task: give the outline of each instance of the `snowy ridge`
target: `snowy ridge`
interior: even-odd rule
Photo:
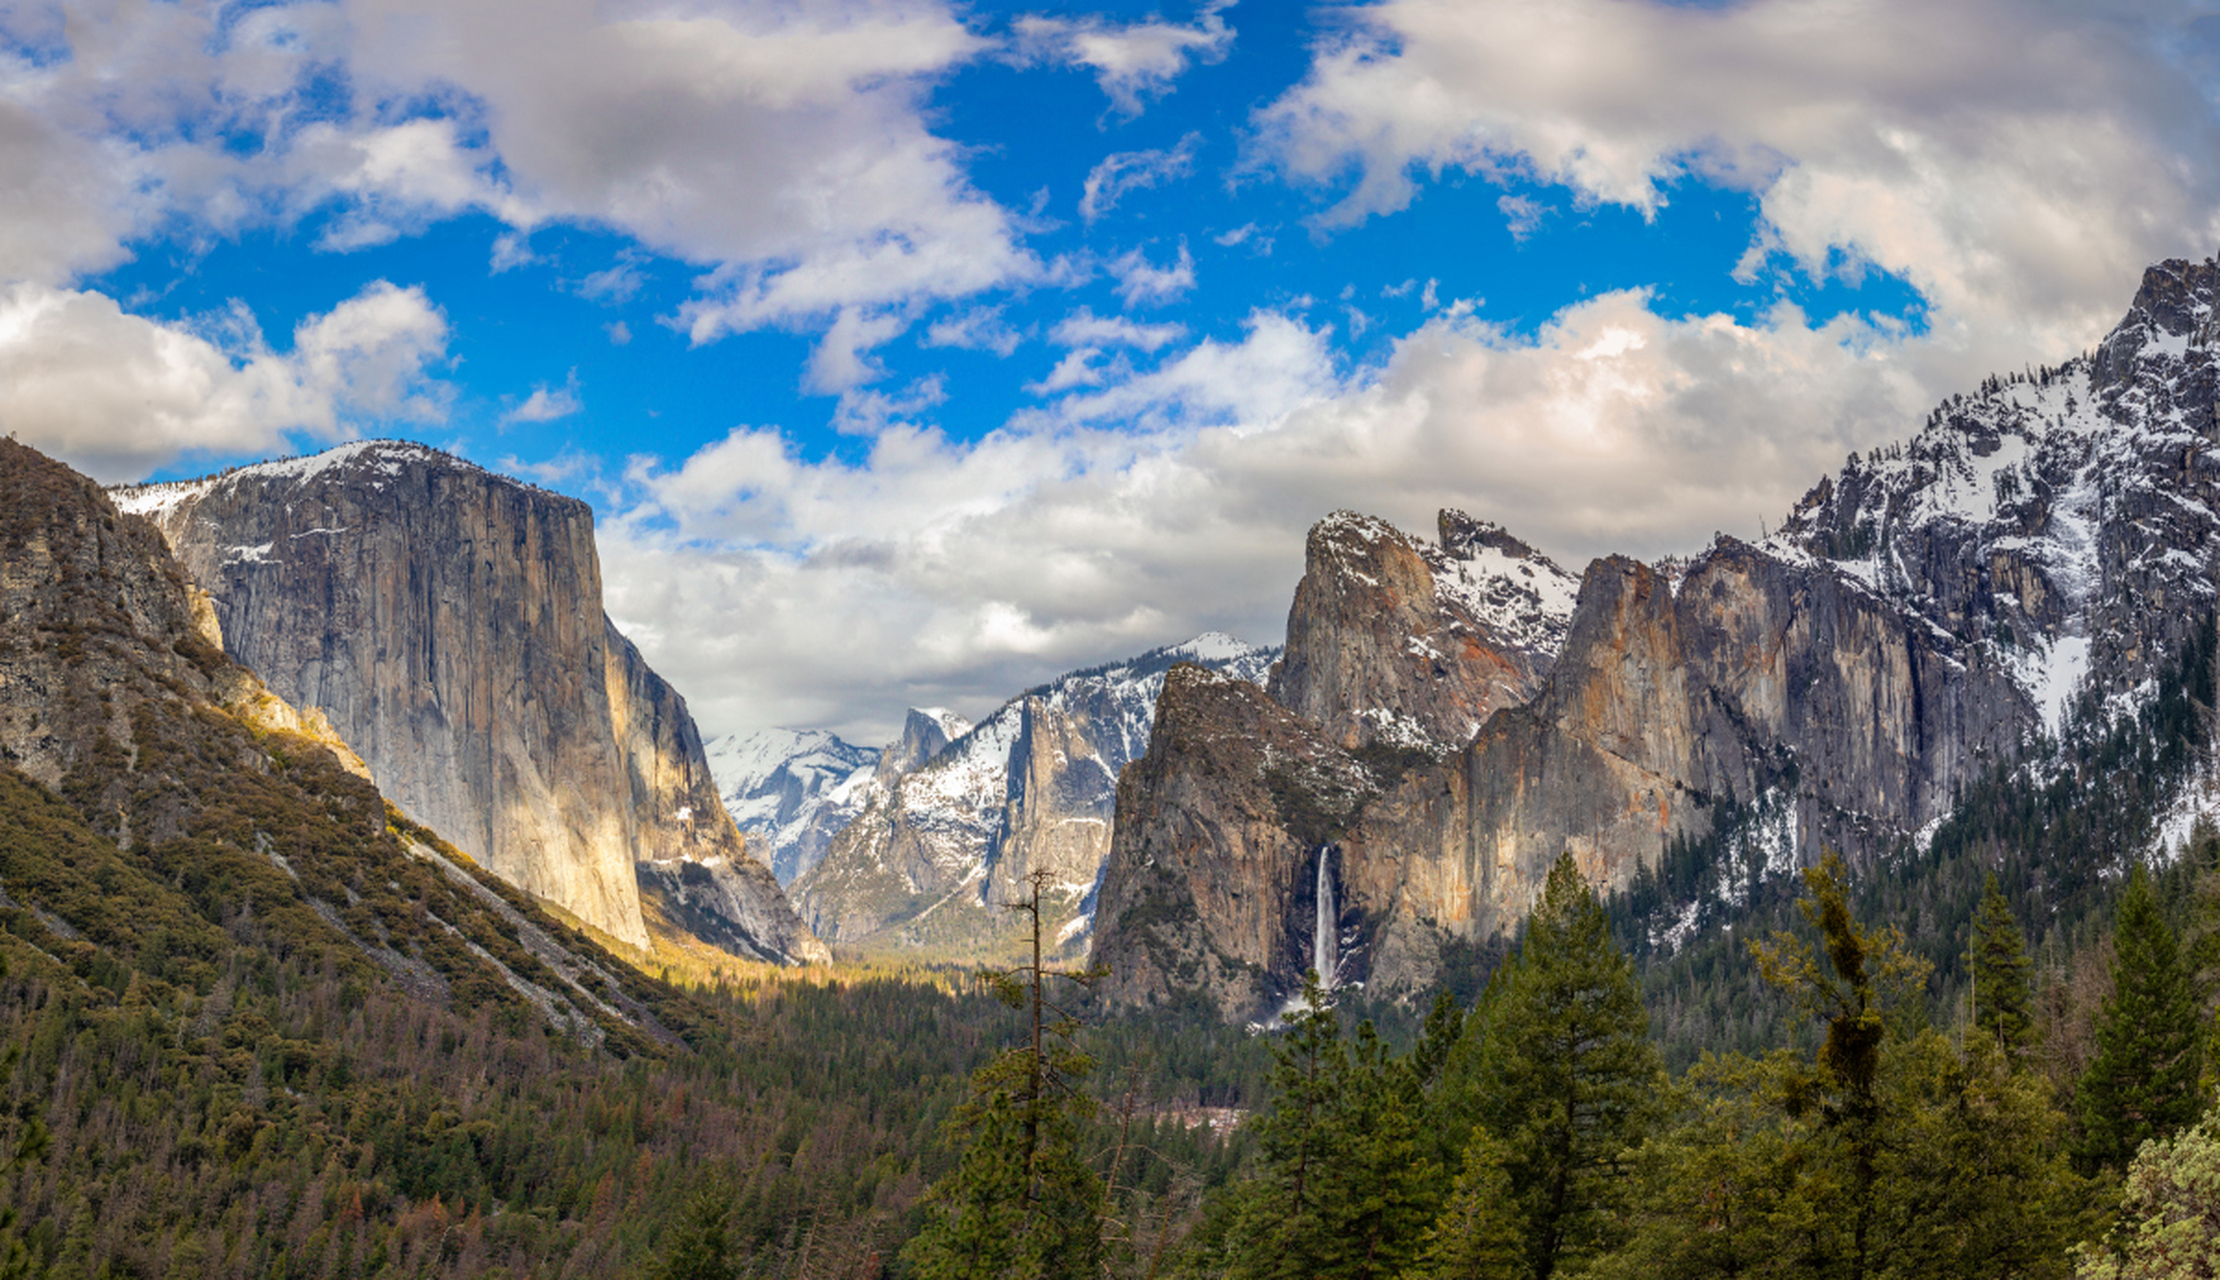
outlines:
[[[1764,547],[1770,554],[1815,557],[1946,635],[1961,661],[1990,663],[2010,674],[2043,732],[2055,739],[2085,693],[2103,714],[2133,711],[2138,690],[2215,602],[2215,570],[2220,567],[2220,460],[2213,459],[2213,299],[2220,277],[2215,265],[2171,262],[2152,269],[2127,316],[2097,352],[2048,368],[1989,379],[1975,395],[1952,397],[1908,441],[1850,458],[1842,470],[1806,495]]]
[[[819,931],[853,943],[891,926],[952,945],[986,944],[1008,922],[984,907],[997,896],[989,883],[1021,875],[1004,857],[1041,859],[1072,914],[1053,920],[1066,946],[1084,938],[1108,845],[1119,770],[1146,749],[1165,676],[1174,665],[1191,662],[1227,676],[1260,684],[1280,650],[1246,644],[1218,632],[1116,663],[1075,671],[1022,693],[972,726],[951,715],[940,723],[959,732],[932,758],[890,778],[884,769],[852,775],[834,791],[856,814],[817,866],[795,881],[796,898]],[[1026,796],[1028,768],[1046,767],[1048,793]]]
[[[249,464],[193,480],[116,486],[106,493],[119,510],[158,520],[188,501],[197,500],[218,489],[249,481],[304,482],[344,466],[358,473],[357,478],[371,487],[379,487],[381,479],[399,476],[407,463],[437,461],[443,465],[477,472],[533,492],[549,492],[522,480],[486,469],[417,442],[394,439],[373,439],[347,442],[321,452]]]
[[[820,858],[833,833],[863,807],[863,792],[880,757],[880,749],[854,745],[824,730],[769,729],[748,736],[728,735],[707,745],[705,753],[719,792],[733,818],[748,839],[751,854],[768,865],[783,887]]]
[[[1437,599],[1455,615],[1461,615],[1500,643],[1535,653],[1554,655],[1562,649],[1580,589],[1580,578],[1493,526],[1473,522],[1482,534],[1454,540],[1445,547],[1421,547],[1421,553],[1434,575]]]

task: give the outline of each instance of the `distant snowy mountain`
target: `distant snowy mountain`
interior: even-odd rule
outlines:
[[[2175,261],[2151,268],[2128,315],[2097,352],[2052,368],[1989,379],[1977,393],[1947,400],[1910,441],[1850,458],[1842,471],[1811,490],[1764,547],[1774,555],[1820,559],[1953,640],[1961,661],[1995,665],[2008,673],[2054,737],[2085,695],[2091,712],[2116,715],[2140,704],[2140,691],[2214,606],[2214,566],[2220,563],[2220,455],[2213,450],[2219,264]]]
[[[793,895],[833,938],[852,945],[923,946],[960,954],[979,954],[1013,927],[1000,905],[1014,900],[1034,869],[1052,873],[1052,923],[1067,946],[1082,941],[1109,841],[1119,770],[1146,749],[1166,671],[1188,662],[1258,683],[1280,652],[1211,633],[1128,660],[1070,673],[1020,695],[928,756],[889,750],[861,787],[841,784],[847,801],[860,800],[859,811],[816,866],[793,882]],[[913,740],[925,715],[914,711],[906,742]],[[913,757],[908,768],[889,767],[899,753]]]
[[[825,730],[768,729],[749,735],[728,735],[709,744],[705,752],[721,798],[748,841],[749,852],[770,868],[783,887],[820,861],[833,836],[861,809],[860,794],[882,755],[879,748],[857,746]]]

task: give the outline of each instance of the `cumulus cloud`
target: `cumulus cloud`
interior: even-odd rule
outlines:
[[[583,409],[576,370],[571,369],[563,386],[552,388],[544,384],[537,385],[526,399],[503,414],[501,419],[504,424],[528,424],[552,421],[578,413]]]
[[[1130,251],[1111,261],[1107,267],[1116,281],[1116,291],[1126,306],[1158,305],[1175,300],[1195,286],[1195,275],[1192,257],[1183,239],[1179,247],[1176,261],[1159,267],[1140,248]]]
[[[1756,191],[1765,217],[1756,259],[1780,254],[1815,276],[1845,258],[1903,274],[1926,298],[1941,324],[1973,327],[2018,350],[2076,349],[2097,337],[2117,312],[2116,286],[2151,261],[2220,239],[2220,171],[2204,161],[2220,147],[2220,128],[2185,64],[2171,56],[2198,11],[2189,4],[2023,6],[1996,0],[1938,6],[1917,0],[1759,0],[1720,8],[1617,0],[1512,0],[1479,8],[1453,0],[1396,0],[1352,11],[1353,32],[1320,51],[1306,80],[1258,114],[1259,156],[1292,177],[1347,187],[1321,220],[1329,228],[1401,208],[1417,194],[1417,175],[1449,168],[1563,184],[1579,199],[1656,210],[1671,182],[1687,174]],[[1515,229],[1532,228],[1522,209],[1506,209]]]
[[[1053,398],[976,443],[955,442],[917,421],[879,435],[864,459],[806,461],[772,430],[743,429],[675,465],[646,461],[632,471],[632,503],[602,528],[614,617],[654,637],[655,659],[713,731],[788,722],[831,725],[870,741],[893,732],[905,701],[941,700],[975,715],[1049,674],[1221,627],[1260,642],[1280,639],[1308,525],[1332,509],[1354,506],[1424,532],[1442,505],[1498,517],[1575,568],[1610,550],[1647,555],[1700,549],[1717,529],[1750,536],[1848,453],[1897,436],[1930,405],[1936,368],[1889,331],[1846,316],[1818,326],[1787,306],[1753,323],[1722,315],[1663,318],[1640,291],[1586,299],[1526,338],[1447,312],[1404,337],[1380,365],[1343,368],[1326,329],[1276,311],[1255,313],[1239,341],[1202,340],[1147,370],[1090,361],[1100,350],[1078,347],[1039,389]]]
[[[1098,84],[1120,114],[1131,117],[1142,113],[1144,98],[1170,92],[1176,79],[1193,63],[1214,63],[1226,57],[1236,34],[1220,16],[1231,0],[1204,5],[1193,24],[1179,25],[1155,19],[1121,26],[1097,18],[1069,19],[1027,16],[1012,23],[1019,61],[1042,61],[1091,68]]]
[[[445,388],[426,372],[445,352],[447,323],[419,289],[402,289],[381,281],[322,315],[308,317],[295,330],[290,351],[274,351],[236,311],[199,330],[130,316],[106,295],[22,282],[0,289],[0,428],[109,482],[135,478],[187,454],[282,450],[294,431],[324,442],[346,436],[358,422],[439,421],[445,412]]]
[[[922,105],[936,78],[993,47],[936,0],[876,0],[816,7],[748,0],[711,8],[586,0],[547,0],[524,22],[504,0],[360,0],[263,8],[232,16],[214,8],[122,0],[96,9],[10,11],[11,30],[50,15],[52,59],[0,61],[0,279],[59,285],[125,258],[130,242],[156,229],[208,237],[326,212],[318,246],[339,252],[382,244],[467,210],[487,213],[511,227],[492,254],[496,272],[529,262],[528,232],[559,221],[608,228],[705,270],[679,318],[696,342],[767,325],[813,328],[852,313],[961,297],[1037,275],[1041,265],[1022,247],[1011,215],[966,182],[955,147],[930,132]],[[619,274],[588,286],[618,297],[631,281]]]
[[[1079,210],[1085,222],[1092,223],[1111,210],[1124,194],[1185,176],[1191,172],[1193,159],[1202,139],[1200,133],[1190,132],[1173,148],[1111,154],[1092,168],[1084,181]]]

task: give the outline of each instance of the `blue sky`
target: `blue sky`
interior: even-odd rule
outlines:
[[[1348,505],[1423,531],[1444,504],[1501,520],[1576,569],[1595,553],[1695,551],[1716,531],[1753,533],[1848,451],[1905,434],[1933,401],[1998,369],[2071,356],[2102,336],[2151,260],[2212,254],[2220,235],[2213,6],[1774,1],[1691,7],[1620,0],[1076,6],[463,0],[187,5],[125,2],[11,8],[0,21],[0,425],[110,480],[178,477],[365,434],[415,437],[594,503],[612,612],[718,733],[780,724],[883,737],[912,702],[980,714],[1031,681],[1215,628],[1276,642],[1310,521]]]

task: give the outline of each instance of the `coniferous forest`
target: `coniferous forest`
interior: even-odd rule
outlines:
[[[2206,828],[2155,875],[2139,867],[2038,947],[1999,877],[1986,875],[1956,939],[1953,983],[1838,858],[1803,873],[1785,926],[1742,950],[1753,990],[1713,991],[1692,950],[1633,958],[1627,900],[1598,901],[1564,860],[1528,923],[1473,997],[1445,991],[1423,1012],[1318,987],[1268,1036],[1220,1026],[1204,1007],[1112,1019],[1089,1008],[1083,975],[1036,962],[982,982],[956,971],[799,978],[770,970],[644,991],[668,1037],[586,1044],[490,989],[429,1002],[310,942],[243,862],[202,884],[114,846],[61,797],[6,776],[6,878],[61,909],[6,903],[0,995],[4,1097],[0,1274],[14,1276],[385,1275],[911,1276],[2173,1275],[2185,1241],[2210,1249],[2214,981],[2220,964],[2220,834]],[[1662,1025],[1661,991],[1760,1008],[1773,1040],[1693,1047]]]
[[[2220,829],[2165,847],[2159,816],[2206,760],[2214,704],[2215,628],[2208,619],[2135,717],[2108,721],[2089,703],[2036,758],[1968,787],[1925,845],[1766,877],[1747,872],[1726,824],[1713,844],[1678,844],[1626,894],[1601,901],[1565,856],[1516,936],[1469,947],[1431,1002],[1397,1003],[1313,981],[1272,1031],[1229,1026],[1202,993],[1139,1016],[1091,999],[1097,975],[1042,959],[1040,880],[1033,882],[1031,959],[1008,970],[636,966],[553,916],[396,811],[320,742],[186,698],[226,660],[203,645],[151,652],[120,610],[25,625],[64,658],[52,729],[92,741],[54,788],[0,764],[0,1277],[402,1276],[949,1277],[2153,1276],[2211,1274],[2220,1122],[2207,1118],[2220,1063]]]

